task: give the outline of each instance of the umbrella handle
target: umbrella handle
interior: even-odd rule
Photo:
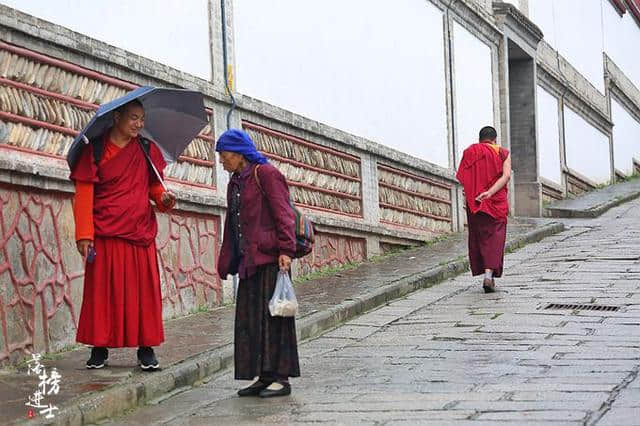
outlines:
[[[166,185],[160,175],[149,155],[146,151],[147,150],[142,149],[143,152],[147,160],[151,166],[155,174],[162,186],[165,191],[167,192],[169,191]]]

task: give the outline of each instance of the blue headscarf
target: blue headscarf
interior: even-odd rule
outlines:
[[[227,151],[242,154],[250,163],[264,164],[268,161],[266,157],[257,151],[255,144],[246,132],[236,129],[230,129],[223,133],[219,138],[216,144],[216,152]]]

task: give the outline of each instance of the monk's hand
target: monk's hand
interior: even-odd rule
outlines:
[[[176,201],[176,199],[175,195],[171,192],[167,191],[168,192],[163,192],[161,196],[161,201],[164,207],[173,207]]]
[[[287,271],[290,269],[292,260],[289,256],[283,254],[279,256],[279,266],[281,271]]]
[[[90,248],[93,246],[93,241],[88,239],[84,239],[77,241],[77,247],[78,251],[83,258],[85,260],[86,260],[89,253]]]
[[[484,191],[486,192],[483,192],[476,197],[476,201],[480,202],[491,197],[491,195],[488,191]]]

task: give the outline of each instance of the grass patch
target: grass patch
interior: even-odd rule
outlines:
[[[350,262],[334,266],[327,266],[311,272],[307,274],[301,275],[295,278],[294,283],[298,284],[309,281],[317,279],[329,277],[346,271],[354,269],[360,265],[365,262]]]

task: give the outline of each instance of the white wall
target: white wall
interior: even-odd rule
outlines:
[[[583,119],[576,113],[566,106],[564,112],[565,140],[566,159],[568,167],[588,178],[597,184],[609,182],[611,177],[610,163],[609,142],[607,136],[598,130]]]
[[[626,109],[612,97],[611,101],[612,111],[612,120],[614,124],[613,131],[614,159],[614,164],[616,168],[628,175],[632,174],[634,170],[633,163],[633,158],[640,162],[640,122],[635,119],[628,113]]]
[[[466,147],[478,141],[478,133],[481,128],[488,125],[494,125],[491,59],[491,49],[458,23],[454,23],[453,32],[453,37],[455,85],[455,112],[457,167],[462,157],[462,153]]]
[[[602,13],[601,0],[529,0],[530,18],[544,32],[544,40],[557,50],[565,58],[596,88],[604,95],[603,44]]]
[[[99,40],[208,80],[211,76],[211,64],[209,42],[208,0],[120,0],[98,1],[76,0],[0,0],[0,3]]]
[[[625,74],[629,78],[633,81],[636,87],[640,88],[640,56],[638,53],[640,50],[640,28],[629,11],[620,17],[612,4],[607,0],[602,0],[602,4],[604,28],[604,49],[607,54]]]
[[[538,155],[539,175],[548,180],[562,186],[562,169],[560,157],[559,128],[558,99],[539,86],[537,86],[537,107],[536,111],[537,127]]]
[[[320,1],[278,0],[265,1],[233,0],[234,11],[237,87],[238,91],[313,119],[443,166],[448,167],[448,150],[446,120],[443,20],[442,12],[426,0],[399,0],[392,2],[384,0],[326,0]]]

